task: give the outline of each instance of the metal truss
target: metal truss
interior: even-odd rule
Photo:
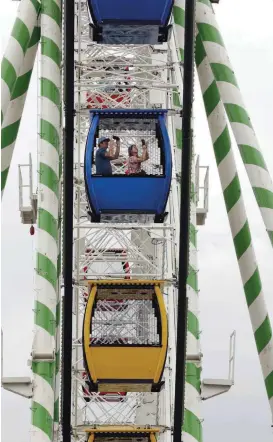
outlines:
[[[107,395],[89,392],[83,361],[82,348],[82,326],[88,292],[87,279],[165,279],[164,298],[170,322],[173,323],[171,298],[176,290],[176,254],[177,234],[174,221],[174,203],[170,209],[170,214],[164,224],[154,224],[152,215],[139,215],[102,217],[102,223],[91,223],[88,217],[83,173],[84,149],[89,128],[89,110],[95,108],[172,108],[171,101],[167,99],[176,85],[171,83],[171,76],[167,74],[174,68],[168,44],[155,47],[126,45],[114,46],[104,46],[92,42],[89,36],[89,26],[90,20],[85,0],[77,0],[76,5],[76,13],[77,33],[75,37],[75,107],[76,113],[75,136],[74,195],[74,313],[73,353],[72,362],[73,367],[72,380],[73,389],[72,406],[72,433],[75,441],[85,441],[84,429],[89,425],[117,424],[160,425],[164,431],[160,436],[160,441],[171,441],[171,406],[170,392],[172,381],[173,351],[168,351],[166,367],[164,375],[165,387],[160,393],[129,393],[122,395],[118,393]],[[132,334],[134,319],[128,314],[138,307],[135,302],[127,309],[121,310],[115,320],[122,319],[125,332]],[[155,318],[151,319],[151,307],[146,305],[148,310],[144,316],[149,318],[149,324],[142,324],[143,337],[149,335],[156,340],[153,327]],[[139,145],[140,134],[136,129],[131,135],[131,142]],[[106,323],[109,318],[109,312],[100,312],[98,321]],[[146,133],[146,140],[152,146],[154,134]],[[151,165],[159,161],[156,157],[151,159]],[[126,156],[125,144],[121,151]],[[115,134],[120,136],[122,142],[124,134]],[[115,167],[124,169],[123,164]],[[142,325],[139,320],[138,328]]]
[[[88,223],[77,226],[83,233],[85,240],[85,248],[79,256],[79,265],[80,267],[78,284],[86,279],[124,278],[123,262],[127,261],[129,265],[129,273],[133,278],[140,279],[163,279],[173,281],[171,263],[167,261],[166,248],[167,243],[173,244],[172,228],[168,226],[162,227],[155,227],[150,225],[120,224],[86,224]],[[83,241],[81,237],[78,241]]]
[[[85,0],[76,2],[77,7],[76,20],[78,28],[78,32],[75,39],[76,60],[76,72],[75,91],[82,94],[82,102],[77,104],[77,110],[95,107],[100,108],[108,107],[113,108],[147,108],[150,103],[149,96],[149,91],[154,90],[168,90],[176,86],[166,82],[162,73],[169,67],[160,55],[167,51],[167,45],[154,47],[147,45],[137,45],[139,46],[126,45],[110,46],[100,45],[91,41],[89,34],[89,28],[90,20]]]

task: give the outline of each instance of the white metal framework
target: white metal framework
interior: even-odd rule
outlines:
[[[180,154],[175,150],[176,140],[173,119],[178,118],[181,126],[180,110],[172,105],[173,89],[178,90],[182,96],[180,67],[177,59],[174,37],[169,43],[155,47],[147,46],[105,46],[92,43],[89,36],[89,18],[85,1],[76,1],[77,32],[75,39],[76,70],[75,75],[76,120],[75,135],[75,194],[74,231],[75,261],[74,280],[75,284],[74,297],[73,381],[73,436],[76,441],[84,440],[84,430],[88,425],[119,424],[160,425],[162,429],[160,440],[170,441],[173,413],[175,367],[175,343],[176,311],[178,266],[177,268],[179,212],[179,179],[174,160],[172,188],[167,209],[169,214],[164,224],[154,224],[152,218],[146,215],[103,217],[101,224],[91,223],[87,215],[87,203],[84,186],[83,169],[83,156],[89,124],[88,110],[94,108],[132,108],[136,109],[157,108],[169,108],[168,129],[173,148],[173,157]],[[81,342],[83,314],[85,309],[87,292],[86,279],[115,279],[123,277],[141,279],[162,279],[166,281],[164,297],[169,319],[169,347],[164,375],[165,387],[160,393],[135,393],[103,395],[89,392],[86,374],[83,367]],[[116,321],[123,320],[123,328],[118,337],[108,329],[110,339],[133,338],[127,334],[132,332],[136,311],[132,312],[137,306],[131,305],[129,310],[116,311]],[[199,212],[200,224],[204,224],[208,206],[208,170],[203,181],[203,185],[199,185],[199,162],[197,162],[196,189],[200,189],[200,197]],[[94,317],[100,327],[109,326],[109,313],[102,310]],[[118,164],[113,166],[113,172],[121,173],[124,169],[124,163],[119,158]],[[136,339],[147,339],[152,327],[147,330],[143,329]],[[139,144],[140,134],[136,131],[130,135],[132,142]],[[121,156],[126,154],[122,142],[124,133],[114,133],[121,138]],[[149,142],[151,134],[147,132],[145,136]],[[156,158],[152,158],[151,163],[156,163]],[[107,130],[99,136],[109,134]]]

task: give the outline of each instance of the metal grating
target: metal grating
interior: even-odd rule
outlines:
[[[91,325],[91,343],[94,345],[143,345],[156,346],[160,344],[160,337],[158,331],[158,318],[153,307],[153,302],[150,300],[133,299],[119,300],[98,300],[95,307]]]

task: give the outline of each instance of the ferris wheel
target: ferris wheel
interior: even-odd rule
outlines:
[[[14,29],[2,63],[2,195],[5,187],[32,71],[40,42],[40,89],[39,104],[38,189],[34,192],[31,155],[28,162],[29,180],[24,183],[21,164],[19,168],[19,198],[22,223],[31,225],[30,233],[37,237],[35,332],[31,356],[33,378],[2,378],[2,387],[32,400],[31,441],[36,442],[55,441],[100,442],[121,441],[128,442],[202,442],[202,401],[229,391],[234,383],[235,331],[230,335],[229,376],[225,379],[203,379],[199,321],[199,298],[197,268],[197,226],[204,226],[208,212],[209,186],[209,167],[201,165],[193,144],[192,108],[194,85],[194,57],[235,249],[271,410],[273,410],[273,358],[271,326],[262,292],[259,273],[230,140],[228,120],[239,148],[270,240],[273,245],[273,186],[245,107],[215,18],[213,0],[165,0],[77,0],[73,2],[54,0],[21,0]],[[22,194],[25,187],[29,191],[27,202]]]

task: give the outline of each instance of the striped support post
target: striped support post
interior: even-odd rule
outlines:
[[[57,300],[56,311],[56,332],[55,339],[56,345],[55,343],[56,348],[55,363],[55,375],[54,398],[54,414],[53,418],[54,422],[54,441],[59,441],[59,405],[60,383],[60,310],[61,306],[60,297],[60,291],[59,291]]]
[[[58,285],[57,292],[56,317],[55,343],[56,352],[55,355],[55,380],[54,401],[54,442],[59,440],[59,406],[60,384],[60,344],[61,334],[60,325],[61,303],[60,278],[60,253],[61,247],[60,240],[61,236],[60,227],[58,232],[59,236],[59,252],[57,264],[57,277]]]
[[[273,246],[273,184],[262,154],[259,145],[256,135],[253,128],[240,91],[222,38],[215,17],[212,6],[209,0],[197,0],[197,14],[196,18],[199,33],[201,38],[222,100],[236,141],[258,205],[268,234]]]
[[[37,0],[21,0],[18,10],[17,18],[13,27],[10,39],[1,64],[1,121],[2,123],[10,102],[13,90],[17,79],[20,74],[21,69],[29,43],[35,27],[37,23],[37,15],[39,14],[40,6],[40,2]]]
[[[194,163],[195,155],[193,155],[192,170],[191,213],[190,236],[189,274],[187,283],[188,303],[187,355],[200,356],[200,348],[199,311],[199,295],[197,273],[197,240],[196,217],[196,207],[195,172],[195,167]],[[201,401],[201,360],[189,361],[186,364],[186,387],[185,410],[185,415],[183,429],[183,442],[202,441]]]
[[[176,40],[178,44],[179,58],[182,63],[184,60],[184,38],[185,16],[185,0],[175,0],[173,8],[173,18],[176,37]]]
[[[1,191],[3,197],[3,194],[6,183],[14,149],[16,142],[19,129],[23,112],[28,89],[36,56],[38,45],[40,38],[40,28],[36,20],[36,25],[33,31],[20,72],[20,76],[17,78],[11,97],[11,101],[9,105],[2,125],[1,134],[2,138],[1,155]]]
[[[55,396],[54,391],[55,385],[55,357],[56,345],[55,341],[57,318],[56,306],[58,299],[58,286],[59,226],[58,222],[59,212],[59,159],[60,137],[61,75],[60,65],[61,61],[61,10],[60,1],[48,0],[42,0],[41,7],[41,80],[40,143],[38,172],[39,176],[38,191],[38,232],[36,280],[37,299],[35,309],[35,333],[33,347],[33,361],[32,365],[34,384],[32,411],[32,442],[48,442],[53,440],[54,428],[54,410]]]
[[[187,343],[187,354],[196,355],[200,355],[199,324],[199,302],[197,272],[197,252],[196,205],[195,172],[194,162],[195,158],[194,152],[193,153],[191,180],[191,213],[189,271],[187,290],[188,298],[188,320]],[[201,362],[189,362],[186,363],[186,380],[185,399],[184,422],[182,433],[183,442],[202,442],[201,404],[201,383],[200,379],[201,373]],[[177,50],[179,61],[183,62],[184,56],[184,0],[175,2],[173,13],[175,25],[175,31],[177,46]],[[182,127],[181,117],[176,115],[174,119],[176,142],[175,156],[176,160],[176,170],[180,172],[181,168]],[[178,110],[181,110],[182,86],[179,90],[173,90],[173,107]],[[173,82],[177,83],[178,78],[173,78]],[[172,56],[176,62],[176,55]],[[175,75],[179,75],[177,69]],[[182,84],[182,77],[180,82]]]
[[[264,378],[268,397],[273,413],[273,348],[272,331],[264,298],[255,254],[253,248],[249,226],[244,205],[239,179],[231,146],[231,142],[227,125],[225,109],[220,97],[216,82],[203,45],[201,37],[197,34],[196,45],[196,63],[211,135],[216,160],[227,212],[240,271],[257,349]]]

